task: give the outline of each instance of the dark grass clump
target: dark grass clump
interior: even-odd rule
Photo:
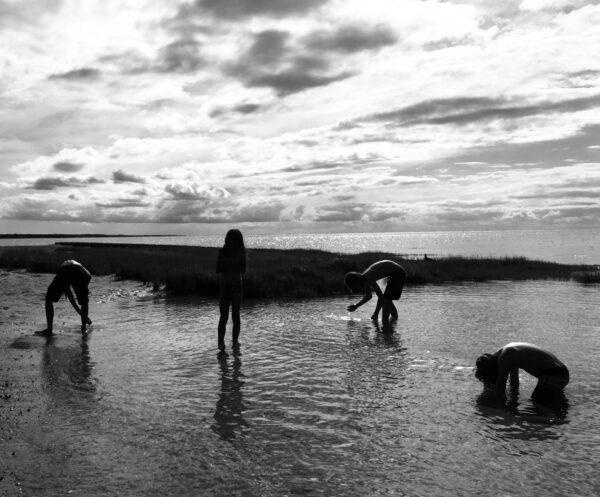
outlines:
[[[407,285],[451,282],[544,279],[569,280],[576,274],[590,274],[591,266],[575,266],[538,261],[521,258],[470,258],[458,257],[407,259],[394,254],[373,252],[354,254],[339,254],[315,250],[248,249],[247,254],[247,271],[244,284],[244,293],[246,298],[309,297],[333,296],[347,293],[342,281],[347,271],[361,271],[377,260],[392,259],[404,266],[407,271]],[[158,288],[164,285],[168,292],[175,294],[195,294],[208,297],[216,297],[218,293],[216,270],[217,248],[202,247],[65,242],[54,245],[0,248],[0,266],[9,269],[23,269],[34,272],[53,273],[65,259],[76,259],[96,275],[114,274],[116,278],[136,280]]]
[[[579,283],[588,284],[600,284],[600,269],[595,271],[589,271],[577,272],[573,273],[573,279]]]

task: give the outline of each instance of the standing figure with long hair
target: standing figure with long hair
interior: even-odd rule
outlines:
[[[219,354],[225,354],[225,336],[230,306],[233,323],[232,336],[232,347],[235,352],[239,351],[240,315],[240,309],[242,294],[242,279],[246,269],[246,256],[244,242],[242,234],[238,229],[230,229],[226,235],[224,245],[219,251],[216,270],[219,282],[219,299],[220,317],[218,327],[218,340]]]

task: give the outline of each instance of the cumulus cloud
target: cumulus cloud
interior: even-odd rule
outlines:
[[[53,164],[52,168],[57,171],[71,173],[80,171],[84,166],[83,164],[70,162],[66,161],[60,161]]]
[[[514,223],[587,222],[598,200],[600,73],[597,63],[599,5],[581,0],[524,0],[501,5],[490,0],[399,3],[393,0],[183,0],[177,3],[143,2],[69,4],[68,10],[53,7],[61,2],[0,0],[0,67],[6,68],[0,81],[0,122],[10,123],[9,135],[0,139],[0,162],[6,166],[0,177],[0,209],[16,218],[97,222],[302,223],[302,229],[350,226],[354,229],[409,226],[416,229],[509,226]]]
[[[85,81],[94,80],[98,79],[100,75],[100,71],[98,69],[85,67],[85,68],[76,69],[63,73],[54,74],[50,75],[48,79],[53,80],[62,80],[81,81]]]
[[[314,219],[315,222],[340,222],[344,223],[363,222],[379,223],[393,219],[398,220],[405,219],[406,211],[394,205],[389,205],[378,203],[346,202],[340,202],[339,204],[322,206],[317,210]]]
[[[75,177],[63,178],[65,177],[43,177],[36,180],[31,187],[32,189],[39,190],[53,190],[58,188],[77,187],[79,188],[95,184],[102,184],[104,181],[94,177],[83,178]]]
[[[173,199],[180,200],[207,201],[218,199],[225,199],[230,196],[229,192],[223,188],[214,188],[209,186],[186,183],[171,183],[166,186],[165,190]]]
[[[244,57],[248,59],[252,65],[271,65],[280,61],[286,54],[288,49],[287,44],[291,37],[289,32],[278,30],[265,30],[254,35],[253,42]]]
[[[248,50],[240,56],[237,62],[225,68],[226,72],[231,76],[240,79],[244,85],[250,88],[271,88],[281,97],[309,89],[331,84],[351,77],[356,72],[349,70],[339,71],[335,67],[332,71],[332,59],[316,48],[311,50],[301,44],[293,44],[290,33],[279,30],[266,30],[255,34]]]
[[[254,114],[260,111],[264,107],[260,104],[256,103],[243,103],[229,107],[218,107],[212,110],[210,114],[211,117],[218,117],[227,114],[234,114],[249,115]]]
[[[234,211],[231,217],[231,222],[246,223],[253,222],[254,223],[275,222],[280,220],[282,211],[285,209],[285,205],[279,201],[272,201],[274,202],[257,203],[253,203],[239,207]]]
[[[133,75],[139,75],[145,73],[178,73],[183,74],[194,73],[206,66],[207,61],[202,51],[202,44],[190,36],[183,35],[183,37],[175,40],[159,48],[153,57],[134,50],[130,50],[119,53],[105,54],[99,58],[99,62],[114,66],[122,73]]]
[[[179,9],[178,18],[188,18],[191,16],[205,16],[209,14],[219,18],[237,21],[260,16],[277,18],[301,14],[305,14],[322,5],[326,4],[330,0],[254,0],[250,1],[246,0],[197,0],[190,4],[185,4]]]
[[[160,50],[158,58],[152,67],[153,70],[160,72],[181,72],[183,73],[197,71],[204,63],[204,58],[201,53],[201,44],[193,39],[182,39],[173,42],[165,46]]]
[[[102,222],[104,217],[102,212],[97,209],[94,205],[79,202],[76,198],[66,198],[62,196],[52,195],[50,196],[36,197],[25,196],[11,199],[3,204],[0,209],[1,218],[7,219],[43,221],[91,222],[89,223]]]
[[[389,45],[395,44],[397,40],[396,35],[388,28],[383,26],[367,27],[356,25],[346,25],[338,28],[332,31],[319,30],[309,35],[305,41],[307,47],[312,50],[351,53],[376,49]]]
[[[11,26],[25,24],[38,24],[47,14],[57,12],[63,6],[63,0],[48,1],[46,0],[32,0],[25,2],[1,0],[0,3],[0,26],[6,25]]]
[[[315,217],[315,222],[343,222],[360,221],[366,214],[367,205],[359,203],[341,203],[336,205],[320,207],[317,211]]]
[[[156,222],[165,223],[205,223],[209,224],[222,223],[242,223],[251,222],[255,223],[272,222],[280,220],[281,214],[285,207],[283,203],[279,202],[241,204],[224,205],[226,204],[208,205],[204,202],[176,201],[164,201],[157,212]]]
[[[282,71],[276,73],[257,75],[247,80],[246,84],[250,87],[265,87],[272,88],[281,97],[309,89],[328,85],[332,83],[346,79],[352,76],[352,72],[345,72],[330,76],[307,74],[304,70],[294,67],[290,69]]]
[[[112,172],[112,179],[114,183],[145,183],[146,181],[144,178],[131,174],[125,172],[121,170],[117,170]]]

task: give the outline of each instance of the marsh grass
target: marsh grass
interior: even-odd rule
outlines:
[[[448,257],[433,259],[405,259],[391,253],[371,252],[356,254],[339,254],[315,250],[248,249],[247,254],[247,271],[244,284],[244,295],[249,298],[310,297],[337,295],[347,293],[342,280],[347,271],[361,271],[377,260],[386,259],[396,260],[407,269],[407,285],[414,285],[450,282],[545,279],[568,280],[575,274],[590,274],[591,266],[577,266],[530,260],[525,258],[480,258]],[[163,287],[174,294],[196,294],[214,298],[218,293],[216,270],[217,248],[203,247],[121,244],[117,243],[60,242],[55,245],[0,248],[0,266],[9,269],[23,269],[34,272],[53,273],[65,259],[76,259],[96,275],[114,274],[116,278],[136,280],[156,288]]]
[[[580,283],[589,284],[596,284],[600,283],[600,270],[590,270],[588,271],[574,272],[573,277],[574,280]]]

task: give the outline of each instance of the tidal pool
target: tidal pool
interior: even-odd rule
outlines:
[[[217,304],[213,301],[164,298],[131,288],[115,290],[108,279],[93,280],[92,332],[83,340],[77,330],[77,319],[65,300],[57,308],[58,335],[50,341],[27,334],[9,338],[12,349],[35,351],[31,374],[39,378],[38,423],[18,433],[27,458],[13,467],[23,495],[147,496],[200,495],[453,496],[457,495],[530,496],[598,495],[600,363],[600,287],[558,282],[485,283],[407,288],[399,306],[400,319],[393,334],[382,334],[368,318],[373,308],[368,304],[352,315],[345,311],[349,298],[244,302],[242,312],[241,356],[216,357]],[[536,380],[522,373],[519,402],[507,409],[487,402],[471,368],[478,355],[515,340],[532,342],[555,352],[571,370],[571,381],[566,390],[569,405],[559,411],[536,405],[528,399]],[[30,320],[43,324],[42,292],[31,296]]]

